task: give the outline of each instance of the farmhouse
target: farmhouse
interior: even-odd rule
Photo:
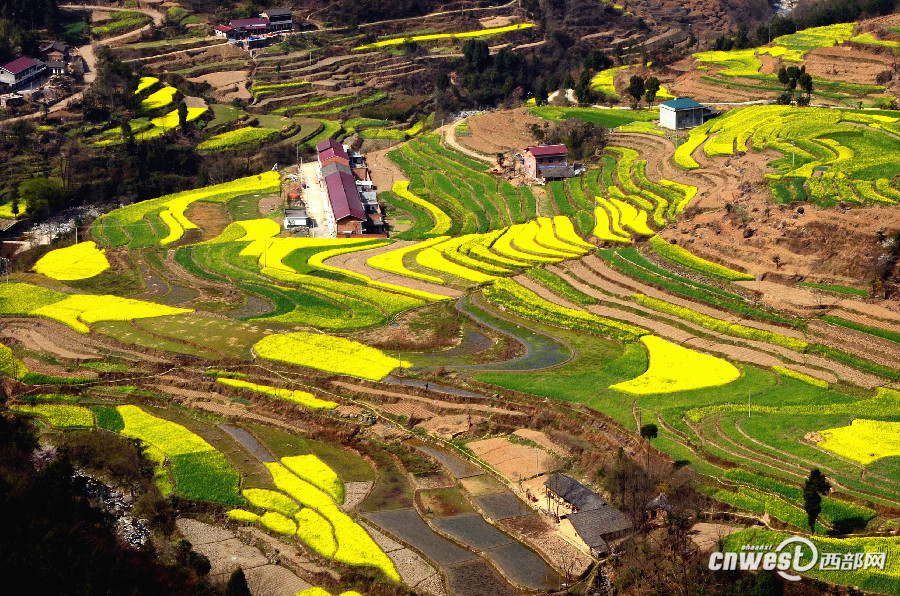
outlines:
[[[370,182],[358,180],[357,171],[350,168],[350,157],[345,147],[333,139],[328,139],[317,144],[320,176],[323,181],[335,222],[337,235],[370,234],[382,234],[384,225],[383,216],[377,202],[373,188]]]
[[[269,21],[268,28],[268,32],[279,32],[290,31],[293,29],[292,14],[290,9],[284,8],[271,8],[260,13],[260,17],[267,19]]]
[[[69,62],[69,46],[59,41],[54,41],[40,49],[42,60],[50,62]]]
[[[693,100],[686,98],[677,98],[660,104],[660,116],[659,120],[660,126],[674,130],[697,127],[701,125],[715,115],[714,111]]]
[[[563,144],[557,145],[544,145],[527,147],[524,154],[524,163],[527,176],[536,179],[560,179],[574,176],[574,169],[568,165],[568,148]]]
[[[579,544],[596,556],[609,552],[608,540],[619,538],[632,527],[632,523],[626,516],[595,493],[567,475],[555,472],[544,484],[547,501],[547,510],[560,519],[560,530],[565,536]]]
[[[0,66],[0,89],[17,89],[26,85],[46,75],[47,73],[47,67],[40,61],[24,56]]]

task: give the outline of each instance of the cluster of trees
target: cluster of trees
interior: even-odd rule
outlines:
[[[115,535],[115,519],[89,504],[74,477],[73,459],[64,447],[54,461],[37,470],[31,458],[39,442],[30,423],[3,410],[0,414],[0,526],[3,530],[0,534],[0,573],[10,585],[28,586],[28,592],[44,594],[129,594],[134,596],[163,594],[182,595],[216,594],[191,568],[177,564],[163,565],[151,550],[138,550],[122,545]],[[118,443],[110,449],[98,448],[89,455],[97,456],[108,451],[109,456],[144,478],[143,483],[150,491],[154,487],[151,463],[139,456],[138,448],[130,441],[114,437]],[[102,459],[91,459],[82,448],[78,464],[89,461],[91,466],[104,466]],[[84,435],[102,435],[111,433],[93,432]],[[149,468],[149,476],[141,472],[141,468]]]
[[[811,75],[806,72],[804,65],[799,68],[795,66],[786,67],[782,66],[777,74],[778,80],[785,87],[785,91],[778,97],[777,103],[783,105],[790,105],[792,101],[796,101],[797,105],[809,105],[811,94],[813,90],[813,80]],[[795,99],[795,92],[798,93]],[[805,92],[805,96],[801,94]]]
[[[39,37],[35,30],[45,29],[56,32],[60,26],[60,13],[57,0],[4,0],[0,9],[0,65],[23,54],[35,56],[39,48]]]
[[[645,79],[638,75],[632,75],[626,92],[632,99],[632,108],[636,109],[642,99],[646,102],[648,108],[652,107],[661,86],[660,82],[655,76],[651,76]]]
[[[574,158],[579,159],[587,159],[602,152],[606,145],[608,133],[608,129],[601,125],[582,121],[575,119],[569,119],[551,126],[548,122],[542,126],[535,124],[530,124],[530,130],[539,144],[565,144]]]

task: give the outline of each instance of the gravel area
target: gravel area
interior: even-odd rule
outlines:
[[[349,511],[354,508],[362,502],[371,490],[374,485],[374,481],[368,481],[364,482],[344,482],[345,492],[345,498],[342,507],[343,511]]]
[[[248,585],[253,596],[293,596],[313,586],[285,568],[272,564],[245,570]]]

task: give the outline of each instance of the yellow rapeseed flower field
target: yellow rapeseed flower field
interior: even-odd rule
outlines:
[[[348,339],[308,332],[297,332],[286,334],[273,334],[264,338],[254,346],[255,353],[264,358],[281,361],[334,373],[348,375],[376,381],[380,381],[398,366],[409,367],[410,363],[388,355],[378,349]]]
[[[109,268],[110,264],[105,255],[105,250],[100,250],[92,240],[68,247],[51,251],[38,260],[33,269],[37,272],[57,280],[65,281],[86,279],[95,276]]]
[[[610,388],[628,393],[640,395],[675,392],[724,385],[738,379],[742,373],[733,365],[722,359],[685,348],[652,335],[646,335],[641,338],[649,353],[649,366],[646,372],[636,378],[610,386]]]
[[[858,462],[864,465],[868,465],[878,459],[886,457],[900,456],[900,422],[890,422],[862,419],[854,419],[849,426],[835,428],[819,431],[826,441],[818,443],[819,447],[841,456]]]

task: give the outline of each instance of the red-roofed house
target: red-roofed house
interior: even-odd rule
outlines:
[[[213,27],[213,31],[215,36],[224,37],[228,37],[228,33],[234,28],[228,25],[217,25]]]
[[[349,159],[345,158],[346,154],[342,155],[335,148],[330,148],[318,154],[318,159],[321,166],[327,165],[330,163],[340,163],[349,167]]]
[[[252,36],[263,36],[267,31],[269,20],[265,18],[258,18],[237,19],[229,22],[231,30],[225,33],[229,39],[241,39]]]
[[[327,139],[320,142],[316,145],[316,151],[319,153],[323,152],[330,148],[340,152],[341,155],[349,159],[348,155],[344,149],[342,144],[333,139]]]
[[[527,177],[538,179],[571,177],[575,173],[567,164],[568,150],[565,144],[549,145],[533,146],[526,148],[524,155],[524,163]]]
[[[47,73],[47,67],[41,62],[24,56],[0,66],[0,89],[10,88],[11,89],[16,89],[43,76]]]
[[[354,178],[351,174],[344,171],[336,171],[324,177],[328,196],[333,212],[338,234],[362,234],[363,223],[367,219]]]

